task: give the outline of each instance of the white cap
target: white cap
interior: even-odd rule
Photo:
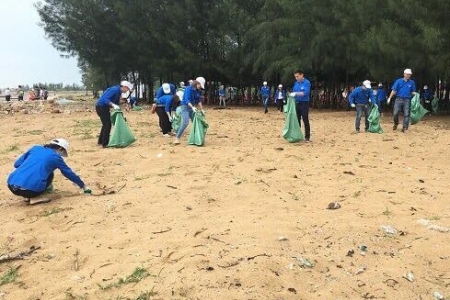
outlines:
[[[180,87],[184,87],[185,85],[184,81],[182,81],[179,83]]]
[[[405,69],[404,72],[404,74],[407,74],[412,75],[412,70],[410,69]]]
[[[280,84],[279,83],[278,88],[282,88],[283,86],[284,85]]]
[[[424,89],[428,89],[428,86],[426,85],[424,85]]]
[[[199,84],[200,83],[202,89],[206,88],[205,87],[205,85],[206,81],[204,77],[197,77],[196,80]]]
[[[65,154],[64,152],[63,156],[67,157],[67,153],[69,148],[69,144],[67,140],[60,138],[56,138],[51,141],[50,144],[58,145],[59,146],[65,150]]]
[[[381,87],[382,87],[382,83],[379,83],[378,86]]]
[[[130,92],[132,89],[133,91],[133,84],[129,83],[131,82],[125,81],[121,81],[120,85],[128,88]]]
[[[171,92],[170,85],[167,83],[163,83],[162,85],[163,91],[165,94],[169,94]]]
[[[193,82],[193,80],[191,79],[187,82],[190,84],[194,83]]]
[[[371,89],[371,82],[369,80],[365,80],[364,82],[363,80],[363,86],[369,89]]]
[[[267,85],[267,81],[264,81],[263,84],[265,87]]]

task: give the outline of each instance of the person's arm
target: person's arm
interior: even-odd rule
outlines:
[[[16,168],[20,167],[21,164],[25,161],[29,154],[30,150],[29,150],[23,154],[16,160],[14,164],[14,168]]]
[[[377,100],[374,94],[372,89],[369,89],[369,97],[371,102],[375,104],[379,104],[377,102]]]
[[[171,95],[170,100],[166,101],[165,106],[165,111],[167,115],[169,118],[170,121],[171,119],[171,110],[173,102],[173,95],[172,97]]]
[[[414,96],[416,93],[416,88],[415,83],[416,82],[412,81],[412,91],[411,95]]]
[[[57,162],[57,167],[65,177],[77,185],[81,188],[84,188],[85,186],[84,182],[83,182],[79,176],[70,169],[61,157],[60,156]]]
[[[354,105],[355,90],[357,89],[354,90],[352,91],[349,96],[349,101],[350,105]]]

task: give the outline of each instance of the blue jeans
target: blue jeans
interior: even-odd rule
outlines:
[[[394,125],[398,126],[399,122],[399,114],[402,109],[403,112],[403,117],[404,115],[403,122],[403,129],[408,129],[409,125],[410,117],[410,99],[406,98],[402,98],[398,97],[395,101],[394,106],[394,113],[393,111],[394,117]]]
[[[177,132],[176,134],[176,138],[178,139],[181,138],[182,135],[184,131],[187,127],[189,123],[189,119],[193,120],[193,110],[187,105],[181,105],[181,115],[182,121],[180,127]]]
[[[365,130],[367,131],[369,127],[369,123],[368,119],[369,113],[369,105],[367,104],[356,104],[356,118],[355,125],[356,131],[359,131],[360,129],[360,125],[362,114],[364,111],[365,123]]]
[[[265,108],[266,111],[268,109],[269,101],[269,96],[264,96],[263,94],[262,98],[263,104]]]

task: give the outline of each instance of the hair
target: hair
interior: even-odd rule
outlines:
[[[181,100],[178,95],[174,95],[173,98],[172,107],[175,108],[179,106],[181,101]]]
[[[294,74],[304,74],[303,70],[299,69],[296,69],[294,72]]]
[[[43,146],[43,147],[48,148],[59,151],[64,152],[68,153],[67,152],[66,149],[65,149],[62,147],[58,145],[54,144],[46,144],[44,145]]]

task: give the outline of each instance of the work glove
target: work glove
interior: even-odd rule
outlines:
[[[353,103],[352,102],[351,107],[355,108],[357,106]]]
[[[197,112],[197,108],[193,106],[192,109],[195,114]]]
[[[169,122],[172,122],[173,120],[172,116],[169,116]]]
[[[83,188],[83,193],[86,194],[92,194],[92,191],[89,187],[85,186]]]
[[[289,94],[291,97],[295,97],[297,95],[295,94],[297,93],[293,92]]]
[[[117,104],[113,104],[112,106],[114,110],[120,110],[120,106],[116,105]]]
[[[204,110],[202,109],[201,111],[204,117],[206,115]]]
[[[390,96],[387,100],[387,104],[389,105],[391,101],[391,100]]]
[[[370,98],[368,102],[371,103],[372,103],[372,100]]]

